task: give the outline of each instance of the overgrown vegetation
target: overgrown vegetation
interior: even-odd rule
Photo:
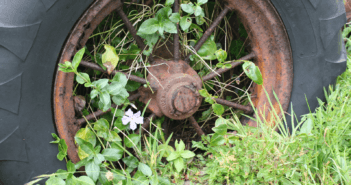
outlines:
[[[249,104],[248,92],[251,82],[245,82],[244,74],[258,84],[262,83],[259,70],[252,62],[246,61],[238,75],[232,76],[228,79],[218,78],[205,84],[200,93],[205,99],[202,106],[204,111],[195,118],[211,127],[211,132],[201,138],[192,137],[192,144],[179,140],[175,140],[173,134],[166,134],[162,128],[164,117],[151,120],[149,130],[144,130],[139,126],[148,113],[146,105],[138,101],[130,102],[127,98],[142,85],[128,80],[128,76],[118,72],[112,77],[93,70],[80,68],[79,64],[83,57],[98,64],[110,73],[116,69],[145,78],[149,64],[147,56],[155,49],[168,42],[175,30],[175,24],[179,23],[182,30],[180,34],[182,53],[187,54],[201,36],[205,27],[211,22],[221,7],[218,2],[209,2],[213,8],[206,6],[207,1],[201,0],[194,2],[182,1],[180,13],[171,13],[171,7],[174,1],[168,0],[163,4],[157,3],[152,7],[138,5],[141,11],[130,11],[128,16],[138,28],[138,35],[145,39],[148,49],[143,51],[135,44],[133,38],[122,28],[123,24],[113,16],[109,17],[98,27],[87,46],[78,52],[72,61],[59,65],[59,71],[76,73],[75,95],[84,94],[88,104],[82,111],[83,117],[99,109],[105,111],[111,108],[111,113],[100,117],[93,121],[89,122],[76,133],[75,140],[78,146],[78,154],[81,161],[75,164],[67,159],[67,147],[64,140],[53,134],[59,149],[58,159],[67,161],[67,169],[51,174],[39,176],[29,184],[34,184],[44,179],[48,185],[93,184],[109,185],[114,184],[220,184],[349,184],[351,166],[350,162],[351,108],[351,52],[348,56],[348,70],[339,77],[336,86],[325,89],[326,102],[319,101],[320,107],[306,115],[302,119],[292,131],[286,130],[285,123],[274,111],[270,113],[275,118],[276,126],[272,128],[263,120],[257,119],[258,127],[243,126],[240,121],[241,112],[218,104],[214,101],[214,97],[233,98],[244,104]],[[227,17],[224,23],[192,58],[191,66],[203,76],[218,68],[228,67],[229,62],[245,54],[244,43],[241,39],[233,40],[230,44],[222,46],[230,36]],[[242,85],[240,89],[235,91],[227,88],[225,84],[233,81]],[[343,34],[346,38],[350,34],[351,28],[346,27]],[[351,51],[351,40],[347,39],[347,51]],[[237,95],[235,97],[223,96],[227,91]],[[239,35],[247,36],[239,25]],[[224,42],[214,42],[224,36]],[[214,90],[219,83],[219,90]],[[296,121],[293,115],[291,120]]]

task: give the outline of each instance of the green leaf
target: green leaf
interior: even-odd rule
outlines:
[[[181,18],[179,24],[180,26],[183,31],[187,31],[190,26],[191,26],[192,22],[191,18],[187,16],[185,16]]]
[[[174,154],[174,150],[173,147],[166,144],[161,144],[159,145],[158,146],[158,151],[161,153],[162,157],[169,157],[173,152]]]
[[[60,142],[60,138],[54,133],[51,134],[54,139],[57,139],[54,141],[49,142],[51,143],[59,143]]]
[[[259,69],[254,63],[249,61],[245,61],[245,62],[242,67],[243,67],[243,69],[246,75],[252,80],[259,85],[261,85],[263,84],[263,80],[262,75]]]
[[[212,113],[212,109],[210,108],[207,110],[202,112],[202,115],[199,120],[202,121],[203,121],[210,117],[211,113]]]
[[[102,118],[103,119],[99,119],[94,125],[94,130],[98,131],[97,132],[97,136],[105,138],[107,138],[109,134],[109,124],[107,120]]]
[[[199,5],[195,7],[194,15],[197,16],[204,15],[203,10],[201,7],[201,5],[200,7]]]
[[[219,117],[215,122],[215,127],[219,126],[223,124],[227,125],[227,120],[222,117]]]
[[[129,96],[129,94],[126,90],[126,89],[123,88],[119,93],[119,94],[112,97],[112,101],[117,105],[122,105],[126,100]]]
[[[128,81],[128,80],[124,74],[120,72],[116,73],[112,80],[112,82],[116,82],[120,83],[123,87],[125,87]]]
[[[80,74],[76,75],[76,80],[79,84],[90,83],[90,78],[88,74],[86,73],[78,73]]]
[[[124,89],[124,88],[123,84],[122,84],[118,82],[113,81],[107,88],[108,93],[111,95],[115,95],[119,94],[122,89]]]
[[[58,178],[63,179],[67,179],[68,175],[68,172],[65,170],[60,169],[55,172],[57,173],[55,173]]]
[[[173,152],[171,153],[170,154],[167,158],[166,157],[167,161],[172,161],[180,157],[180,156],[179,152]]]
[[[93,160],[96,165],[100,165],[102,162],[103,161],[105,160],[104,156],[102,154],[98,153],[95,155],[94,156],[94,160]],[[99,151],[100,153],[100,150]]]
[[[109,93],[106,91],[104,91],[100,93],[100,102],[102,103],[103,107],[102,109],[104,112],[108,110],[111,106],[111,99]]]
[[[125,87],[127,91],[132,92],[138,89],[141,85],[140,83],[133,81],[129,80],[126,85]],[[133,72],[130,74],[135,75],[139,77],[143,78],[143,75],[139,72]]]
[[[205,21],[204,16],[200,15],[201,16],[197,16],[195,17],[196,23],[199,25],[203,25],[201,24],[205,23]]]
[[[174,4],[174,0],[166,0],[165,5],[166,6],[170,6]]]
[[[139,170],[145,175],[149,177],[152,175],[152,171],[150,167],[149,166],[145,164],[140,162],[138,166],[138,170]]]
[[[223,145],[225,142],[226,141],[223,135],[220,135],[216,133],[211,137],[210,145],[212,146],[216,146]]]
[[[99,92],[95,89],[93,89],[90,94],[90,98],[93,99],[97,96]]]
[[[193,14],[194,12],[194,5],[191,3],[187,3],[189,4],[181,4],[181,9],[185,12],[189,14]]]
[[[100,167],[96,164],[95,165],[94,161],[92,161],[88,163],[85,167],[87,175],[92,179],[94,180],[92,181],[96,181],[98,179],[100,171]]]
[[[227,134],[227,125],[226,124],[222,124],[220,125],[212,128],[212,129],[214,132],[220,135],[224,135]]]
[[[113,148],[107,148],[102,151],[102,155],[104,156],[106,160],[111,161],[117,161],[121,159],[123,155],[124,151],[122,150],[117,149]]]
[[[221,49],[220,49],[216,51],[215,54],[219,62],[224,62],[226,60],[227,56],[227,55],[226,51],[225,51]]]
[[[185,147],[185,145],[183,141],[181,139],[179,143],[178,143],[177,139],[175,143],[176,151],[180,152],[183,151],[184,151]]]
[[[149,19],[143,22],[140,27],[137,34],[139,35],[142,34],[152,34],[156,32],[156,30],[157,32],[159,27],[158,22],[159,22],[156,18],[152,18],[150,19]]]
[[[211,96],[206,89],[203,89],[199,90],[200,95],[206,98],[209,97],[210,99]]]
[[[198,51],[199,52],[197,52],[199,56],[204,57],[212,55],[217,51],[217,47],[215,42],[213,40],[209,39],[208,38],[205,42]]]
[[[117,141],[122,141],[122,140],[118,134],[114,131],[109,131],[108,137],[105,139],[110,142]]]
[[[122,160],[128,167],[133,169],[137,167],[138,167],[139,160],[137,158],[133,156],[129,156],[122,159]]]
[[[178,13],[172,13],[170,17],[169,16],[169,20],[173,22],[174,23],[178,23],[180,20],[180,14]]]
[[[181,172],[182,169],[184,169],[184,162],[183,158],[178,158],[174,161],[174,165],[178,173]]]
[[[120,61],[134,60],[137,56],[139,54],[140,54],[141,49],[136,45],[135,44],[131,44],[131,45],[128,50],[126,49],[122,49],[122,53],[123,54],[119,55]]]
[[[129,137],[124,139],[124,144],[127,146],[125,147],[131,148],[135,146],[133,145],[137,145],[140,140],[140,136],[137,134],[130,134],[127,136]]]
[[[177,33],[177,28],[175,24],[176,23],[174,23],[169,20],[166,20],[162,23],[165,25],[163,25],[166,32],[171,33]]]
[[[65,185],[65,181],[63,179],[53,176],[52,176],[46,181],[45,185]]]
[[[224,107],[222,105],[215,103],[216,104],[212,104],[212,108],[214,112],[217,116],[221,116],[224,112]]]
[[[75,140],[84,152],[88,154],[88,155],[93,154],[95,153],[93,145],[91,143],[87,142],[82,139],[78,137],[75,137]]]
[[[71,62],[67,61],[64,62],[66,63],[62,63],[58,64],[59,68],[58,70],[66,73],[72,72],[76,71],[72,68],[72,66]]]
[[[93,180],[87,176],[80,176],[80,177],[75,180],[77,181],[75,181],[77,185],[95,185],[95,184]]]
[[[66,165],[67,169],[68,172],[73,173],[76,171],[75,164],[70,161],[72,160],[69,160]]]
[[[202,150],[207,150],[208,148],[204,146],[204,145],[201,141],[197,142],[196,141],[192,141],[192,148],[198,148]]]
[[[209,0],[197,0],[197,4],[200,5],[206,4],[208,1]]]
[[[119,119],[118,117],[114,123],[114,126],[118,128],[118,129],[122,131],[126,129],[127,127],[127,125],[123,125],[122,120],[121,116]],[[117,129],[115,130],[119,132]]]
[[[68,148],[66,144],[64,139],[60,139],[60,142],[58,144],[59,153],[58,153],[57,157],[61,162],[67,155],[67,150]]]
[[[96,81],[95,81],[92,83],[96,88],[101,89],[107,86],[108,85],[108,81],[110,80],[107,79],[100,79]]]
[[[300,132],[300,134],[304,134],[303,133],[308,135],[312,133],[311,132],[313,128],[313,120],[310,118],[308,118],[303,124],[301,127]]]
[[[72,68],[76,71],[82,59],[85,52],[85,46],[84,48],[80,49],[75,55],[72,61]]]
[[[82,128],[76,133],[75,137],[78,137],[90,143],[95,147],[96,143],[96,137],[93,131],[90,130],[89,127],[84,127],[86,128]]]
[[[181,157],[186,159],[191,158],[195,156],[195,153],[191,151],[187,150],[184,151],[180,153]]]
[[[107,69],[108,74],[111,74],[112,72],[116,67],[118,63],[119,59],[118,54],[117,56],[116,49],[112,46],[108,45],[104,45],[105,51],[102,56],[102,62],[103,64]]]

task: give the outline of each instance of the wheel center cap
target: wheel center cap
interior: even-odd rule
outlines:
[[[190,86],[186,86],[186,85],[181,87],[175,92],[174,92],[172,97],[173,101],[173,105],[177,112],[186,113],[190,111],[196,107],[199,102],[200,102],[198,93],[197,92],[195,87],[191,85]]]

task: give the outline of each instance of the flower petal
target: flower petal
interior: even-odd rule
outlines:
[[[143,117],[136,117],[138,118],[133,118],[133,121],[138,124],[143,124],[143,119],[144,121]]]
[[[130,117],[124,116],[122,118],[122,123],[123,125],[127,125],[128,123],[132,121],[132,119]]]
[[[125,112],[125,115],[129,116],[127,117],[132,117],[133,115],[133,111],[130,109],[129,108],[127,112]]]
[[[139,111],[132,116],[135,118],[136,118],[140,117],[141,113],[140,111]]]
[[[138,126],[134,123],[136,122],[130,122],[130,129],[135,130],[137,127]]]

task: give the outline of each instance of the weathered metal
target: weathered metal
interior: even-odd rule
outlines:
[[[250,45],[252,48],[251,54],[247,56],[247,60],[254,58],[254,62],[259,66],[263,76],[265,91],[262,85],[253,85],[252,98],[253,104],[263,118],[269,122],[273,121],[268,113],[270,109],[268,98],[272,101],[273,108],[278,114],[282,114],[279,104],[285,112],[288,108],[292,86],[293,73],[292,68],[292,57],[289,40],[282,22],[279,16],[270,2],[261,0],[228,0],[224,10],[217,18],[205,33],[195,47],[198,50],[229,10],[235,10],[241,19],[249,35]],[[193,113],[197,111],[202,99],[198,94],[198,90],[202,88],[202,82],[196,72],[185,62],[180,59],[176,63],[176,59],[169,61],[156,59],[153,63],[160,64],[149,67],[149,74],[147,78],[152,89],[143,87],[139,89],[140,96],[140,101],[146,103],[151,99],[149,109],[153,112],[151,117],[164,115],[173,119],[181,119],[190,118],[190,121],[199,135],[203,134],[199,129],[199,125],[194,123]],[[98,0],[92,4],[88,10],[83,14],[73,29],[63,49],[59,62],[71,61],[75,53],[84,46],[90,36],[101,21],[116,9],[128,29],[141,49],[145,49],[145,45],[137,35],[135,29],[127,19],[122,9],[123,3],[119,0]],[[81,124],[77,124],[73,99],[72,95],[73,91],[74,74],[70,73],[65,73],[58,71],[55,79],[54,94],[53,98],[55,122],[59,136],[65,140],[68,146],[68,157],[75,163],[79,161],[77,150],[74,140],[74,136]],[[145,84],[147,80],[131,75],[129,79]],[[92,65],[82,62],[81,65],[101,71],[101,67],[97,65]],[[280,101],[280,105],[275,99],[273,93],[273,89]],[[256,126],[255,121],[251,120],[247,122],[251,126]],[[205,80],[213,78],[213,74],[205,76]],[[147,127],[150,123],[146,120],[142,127]],[[215,100],[219,103],[230,105],[220,100]],[[217,73],[222,73],[227,72],[219,69]],[[264,94],[266,89],[268,97]],[[253,110],[246,109],[248,112]]]
[[[220,11],[220,13],[212,23],[208,29],[206,30],[202,36],[195,45],[194,47],[195,51],[198,51],[205,42],[210,35],[212,34],[215,29],[219,24],[220,22],[229,11],[231,9],[227,6],[226,5],[221,13]],[[190,53],[186,58],[184,61],[187,63],[191,62],[190,61],[190,55],[194,54],[192,53]]]
[[[177,62],[157,59],[154,66],[149,68],[149,74],[147,78],[153,90],[143,87],[139,88],[139,93],[141,94],[140,101],[146,104],[150,101],[148,108],[159,117],[163,115],[176,120],[181,120],[191,116],[192,114],[196,112],[201,103],[202,98],[198,92],[202,86],[202,82],[196,71],[191,68],[188,64],[181,60]]]

